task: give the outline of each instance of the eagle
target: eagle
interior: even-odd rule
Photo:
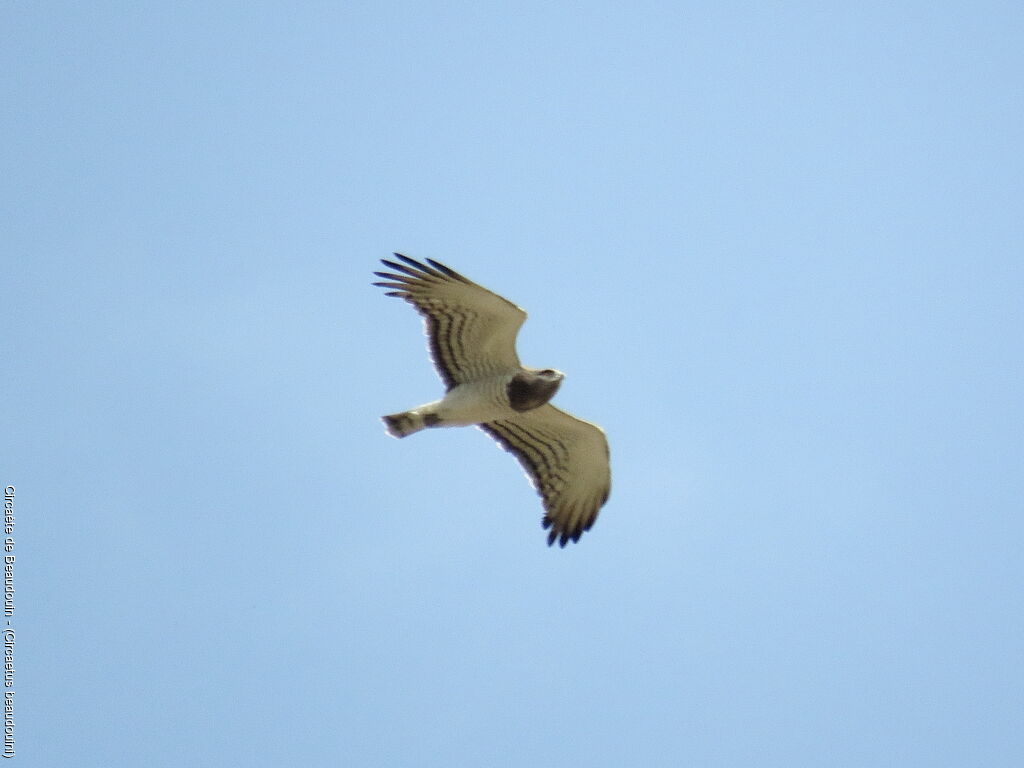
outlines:
[[[566,375],[552,368],[538,369],[522,365],[515,349],[516,336],[527,316],[523,309],[429,257],[425,264],[397,253],[400,262],[380,260],[394,272],[373,272],[385,281],[372,284],[390,290],[384,295],[401,298],[413,305],[424,318],[432,360],[447,390],[442,399],[381,418],[389,434],[400,439],[426,428],[476,425],[517,458],[543,501],[542,527],[548,530],[548,544],[574,542],[593,525],[610,492],[610,463],[607,439],[601,427],[566,413],[550,403]]]

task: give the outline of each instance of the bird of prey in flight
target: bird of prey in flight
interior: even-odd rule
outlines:
[[[373,284],[390,290],[385,295],[401,298],[413,305],[424,318],[432,359],[447,391],[442,399],[382,418],[390,435],[401,438],[426,428],[477,425],[519,460],[544,502],[543,528],[549,529],[548,544],[578,541],[583,532],[590,529],[610,492],[610,469],[608,445],[604,432],[594,424],[579,419],[549,404],[565,377],[559,370],[523,367],[515,350],[516,336],[527,315],[521,308],[430,258],[423,264],[400,254],[394,254],[401,262],[381,260],[392,272],[374,272],[386,281]]]

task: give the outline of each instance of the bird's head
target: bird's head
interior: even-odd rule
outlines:
[[[542,369],[535,372],[535,386],[538,391],[546,395],[544,402],[550,400],[557,392],[565,378],[565,374],[555,369]]]
[[[514,376],[509,385],[508,392],[510,405],[514,410],[521,411],[531,410],[547,403],[557,392],[565,376],[562,372],[552,369],[524,369]]]

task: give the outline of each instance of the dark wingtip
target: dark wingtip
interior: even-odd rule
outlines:
[[[405,264],[402,264],[385,259],[381,259],[382,263],[388,267],[421,280],[426,276],[443,279],[448,278],[467,283],[471,282],[450,268],[430,258],[425,259],[427,263],[423,263],[395,251],[393,255]],[[392,274],[386,277],[397,277]],[[379,275],[382,273],[374,273]]]
[[[462,282],[469,282],[466,278],[454,270],[441,263],[429,258],[425,259],[429,265],[446,276]]]
[[[417,279],[422,279],[423,275],[422,270],[413,269],[403,264],[384,259],[381,259],[381,262],[388,267],[395,270]],[[399,277],[401,280],[401,276],[397,275],[393,275],[393,277]]]
[[[402,254],[394,253],[395,256],[407,264],[421,271],[430,273],[431,269],[425,264]]]
[[[589,524],[579,523],[575,528],[569,529],[559,529],[553,526],[554,520],[550,515],[545,514],[542,520],[542,528],[549,529],[547,539],[548,547],[552,546],[557,541],[560,548],[564,548],[569,542],[578,543],[583,533],[591,527],[592,519]]]
[[[372,274],[390,280],[399,280],[405,282],[412,282],[407,275],[400,275],[391,273],[376,271]]]

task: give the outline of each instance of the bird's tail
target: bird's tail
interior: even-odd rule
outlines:
[[[427,427],[434,426],[438,421],[437,416],[431,413],[423,413],[417,409],[400,413],[382,416],[382,420],[385,424],[388,433],[397,438],[401,438],[419,431]]]

